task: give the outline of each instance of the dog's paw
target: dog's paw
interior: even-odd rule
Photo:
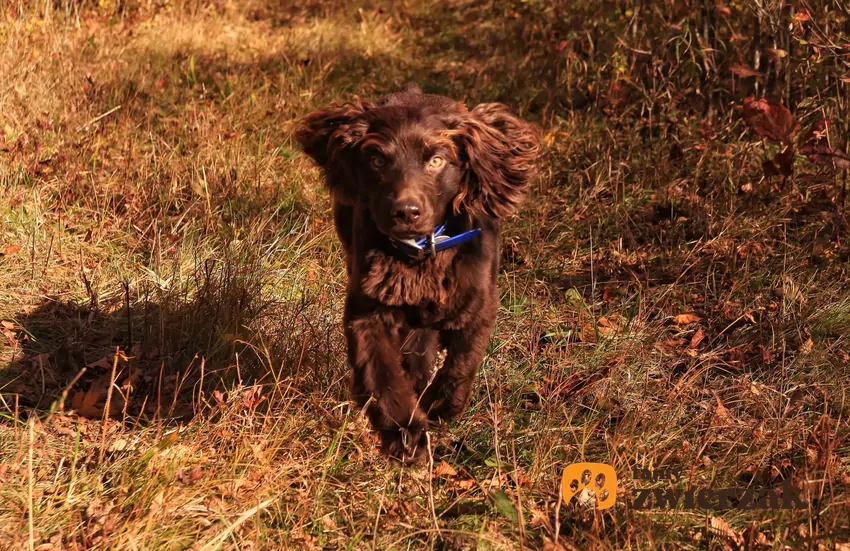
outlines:
[[[392,458],[405,464],[419,464],[427,454],[428,441],[427,437],[428,421],[424,414],[419,413],[413,418],[408,426],[394,429],[386,429],[381,431],[382,443],[383,450]]]

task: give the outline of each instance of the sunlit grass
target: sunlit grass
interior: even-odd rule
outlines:
[[[642,19],[588,2],[563,10],[543,1],[349,4],[236,1],[73,2],[20,2],[0,15],[0,413],[0,548],[19,549],[571,549],[738,548],[737,537],[798,548],[808,542],[842,543],[848,464],[846,409],[848,302],[845,239],[831,240],[839,178],[799,160],[797,180],[781,183],[761,178],[762,144],[741,129],[731,94],[704,111],[704,56],[687,12],[669,25],[660,9]],[[320,176],[289,137],[297,118],[322,103],[391,92],[409,80],[472,103],[498,100],[541,125],[549,153],[543,175],[519,216],[505,222],[500,317],[467,413],[447,430],[432,435],[433,468],[405,469],[381,457],[363,416],[348,401],[348,371],[340,322],[346,277]],[[806,490],[809,507],[802,511],[638,512],[628,506],[634,467],[681,467],[694,487],[769,486],[786,475]],[[610,462],[621,476],[617,507],[603,514],[559,503],[560,475],[567,464],[578,461]],[[799,104],[806,117],[838,114],[840,97],[827,87]],[[645,48],[652,48],[663,72],[647,71]],[[732,82],[719,68],[708,75],[719,89]],[[731,526],[729,534],[711,529],[713,517]],[[745,17],[735,3],[730,24]]]

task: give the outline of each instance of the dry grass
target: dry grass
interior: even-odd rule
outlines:
[[[842,205],[847,176],[797,157],[793,178],[763,177],[761,162],[777,148],[747,132],[734,108],[745,95],[762,92],[792,105],[805,130],[822,116],[834,119],[834,145],[847,151],[849,17],[838,3],[813,11],[805,39],[782,31],[785,13],[779,1],[657,7],[645,2],[454,2],[290,3],[259,0],[12,1],[3,6],[0,28],[0,462],[0,549],[21,549],[703,549],[836,548],[850,541],[849,301],[847,226]],[[289,134],[296,118],[325,101],[386,93],[413,78],[427,89],[475,102],[501,100],[545,128],[549,168],[520,214],[506,227],[501,317],[468,412],[445,433],[432,435],[434,467],[408,470],[381,458],[363,417],[347,403],[347,371],[340,325],[344,272],[318,175],[294,148]],[[773,487],[789,476],[803,491],[808,508],[794,511],[637,511],[631,506],[632,466],[681,468],[688,487]],[[609,462],[620,475],[619,505],[603,513],[559,502],[560,473],[576,461]],[[762,77],[734,77],[730,68],[755,54]]]

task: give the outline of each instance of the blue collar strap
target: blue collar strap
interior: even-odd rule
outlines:
[[[410,256],[421,259],[430,256],[434,256],[439,252],[469,242],[481,233],[481,228],[476,228],[466,231],[454,236],[443,235],[447,225],[446,221],[434,228],[431,234],[418,239],[409,239],[403,240],[390,237],[390,241],[398,248]]]

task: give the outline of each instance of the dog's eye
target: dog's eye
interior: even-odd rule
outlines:
[[[370,163],[373,168],[378,169],[383,168],[386,164],[386,160],[383,156],[377,155],[373,155],[370,159]]]
[[[430,159],[429,163],[429,167],[432,168],[439,168],[443,166],[445,162],[444,158],[443,158],[439,156],[435,156]]]

